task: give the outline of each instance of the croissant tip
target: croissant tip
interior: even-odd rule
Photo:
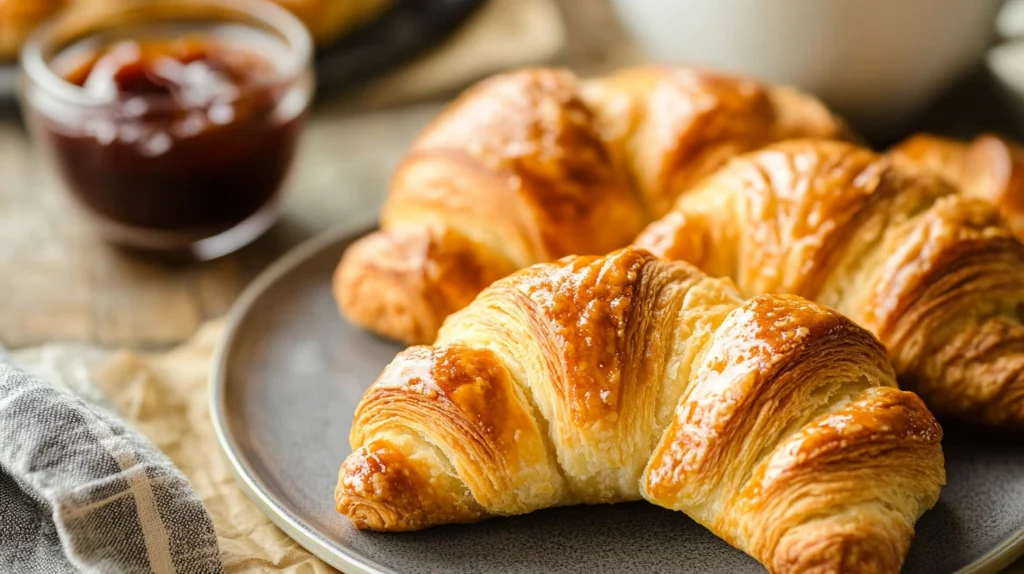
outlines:
[[[380,474],[383,469],[379,467],[378,461],[364,449],[356,449],[346,460],[339,471],[338,481],[334,493],[336,511],[348,518],[357,530],[389,531],[402,529],[396,517],[396,513],[390,510],[386,504],[373,499],[379,494],[377,486],[381,481],[374,479],[381,478]]]
[[[409,344],[429,344],[439,325],[439,320],[423,299],[422,282],[417,276],[417,272],[406,263],[399,267],[393,263],[405,261],[407,257],[395,253],[395,240],[386,233],[374,232],[358,240],[347,249],[335,271],[332,286],[336,302],[341,313],[352,322],[385,337]]]
[[[776,547],[770,570],[775,573],[824,572],[841,572],[855,574],[897,574],[901,568],[913,537],[913,530],[899,522],[864,524],[864,528],[851,528],[851,524],[807,524],[799,526]]]
[[[357,530],[387,531],[394,530],[379,510],[370,502],[360,498],[349,496],[341,491],[340,486],[336,495],[336,508],[337,512],[347,517]]]

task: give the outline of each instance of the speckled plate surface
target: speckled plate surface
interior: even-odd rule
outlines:
[[[349,451],[348,436],[353,412],[363,392],[400,348],[361,331],[339,318],[331,294],[331,274],[352,234],[340,230],[312,240],[278,262],[253,283],[234,308],[214,367],[212,411],[221,441],[243,487],[272,520],[312,552],[347,573],[383,572],[464,574],[540,572],[550,573],[637,572],[745,573],[763,571],[760,566],[683,515],[644,503],[552,509],[514,518],[493,519],[472,525],[442,527],[416,533],[384,534],[358,532],[333,509],[333,490],[339,465]],[[937,506],[922,518],[904,571],[914,573],[995,572],[1012,562],[1024,549],[1024,449],[1018,439],[996,437],[947,425],[945,447],[948,483]]]

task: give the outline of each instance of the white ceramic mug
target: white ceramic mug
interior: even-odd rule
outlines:
[[[867,134],[888,133],[924,104],[955,77],[980,60],[994,37],[994,21],[1002,0],[614,0],[620,14],[640,45],[657,61],[703,65],[797,86],[817,94]]]

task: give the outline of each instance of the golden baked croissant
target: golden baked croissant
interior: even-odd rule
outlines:
[[[934,413],[995,425],[1024,428],[1024,249],[988,202],[962,194],[935,173],[905,167],[901,162],[846,143],[827,141],[793,141],[776,144],[736,159],[680,198],[673,212],[641,233],[636,244],[664,257],[692,262],[710,275],[732,277],[745,295],[788,292],[831,306],[875,334],[886,345],[902,384],[922,397]]]
[[[775,572],[898,572],[912,538],[914,521],[936,502],[944,477],[940,427],[916,395],[898,389],[883,346],[871,335],[837,313],[797,297],[764,295],[744,302],[730,281],[710,278],[686,263],[661,261],[641,249],[628,248],[604,257],[572,257],[522,270],[486,289],[471,305],[447,319],[434,345],[412,347],[399,354],[362,398],[351,433],[353,452],[343,463],[336,492],[337,509],[361,529],[400,531],[528,512],[558,505],[644,500],[686,513]]]
[[[1017,238],[1024,240],[1024,149],[1017,145],[990,134],[984,134],[967,143],[926,134],[917,134],[894,147],[889,153],[896,158],[939,173],[960,187],[964,193],[990,201],[1000,210]]]
[[[515,270],[571,254],[602,254],[628,244],[650,219],[666,211],[680,191],[736,153],[794,136],[845,137],[844,125],[813,98],[787,88],[766,87],[752,81],[688,69],[644,67],[625,71],[612,77],[582,82],[566,70],[534,69],[499,75],[468,90],[425,130],[397,170],[381,219],[381,230],[351,246],[336,273],[335,293],[341,309],[352,321],[386,336],[412,343],[432,342],[444,317],[468,304],[485,286]]]

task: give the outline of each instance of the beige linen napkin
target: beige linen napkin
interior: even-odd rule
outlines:
[[[146,354],[123,351],[116,353],[93,373],[95,382],[107,395],[117,412],[162,450],[188,478],[208,509],[213,520],[225,569],[228,574],[250,572],[327,573],[335,570],[305,550],[270,522],[241,490],[216,439],[209,412],[209,375],[214,349],[221,331],[220,321],[206,325],[187,343],[166,353]]]
[[[186,476],[210,513],[226,574],[269,572],[320,574],[335,571],[296,543],[270,522],[242,491],[216,439],[209,412],[209,377],[214,351],[222,330],[221,321],[205,324],[191,340],[177,348],[162,353],[114,352],[83,344],[57,344],[19,350],[12,353],[16,363],[56,385],[65,387],[89,401],[106,406],[160,448]]]

